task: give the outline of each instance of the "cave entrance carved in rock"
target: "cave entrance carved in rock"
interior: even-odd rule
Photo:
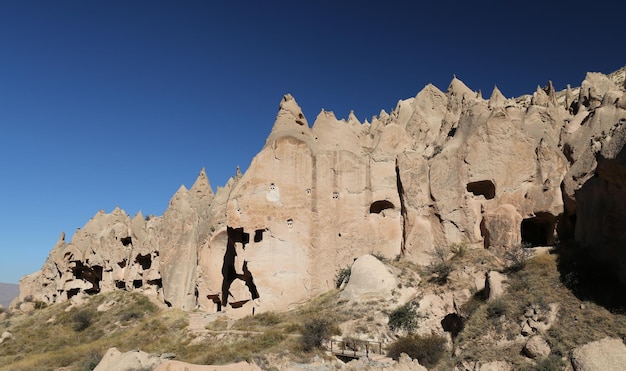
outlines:
[[[537,213],[535,217],[524,219],[521,224],[521,234],[522,244],[526,244],[534,247],[539,246],[551,246],[555,244],[554,234],[556,218],[549,213]]]
[[[467,191],[477,196],[483,195],[485,199],[489,200],[494,198],[496,193],[495,184],[490,180],[483,180],[479,181],[473,182],[468,183],[466,187]]]
[[[233,282],[237,279],[243,280],[246,286],[247,286],[253,300],[260,297],[252,274],[248,268],[248,261],[243,261],[242,273],[237,273],[235,265],[235,259],[237,255],[237,251],[235,245],[237,243],[241,243],[244,251],[246,246],[250,241],[250,235],[245,232],[243,228],[235,228],[227,227],[227,233],[228,239],[226,252],[224,258],[222,269],[222,274],[223,278],[221,298],[221,306],[218,306],[218,310],[227,305],[229,300],[230,292],[230,288]]]
[[[387,200],[380,200],[373,202],[370,206],[370,211],[369,209],[370,214],[375,214],[373,213],[379,214],[384,210],[388,209],[392,209],[395,208],[394,204],[391,202]]]

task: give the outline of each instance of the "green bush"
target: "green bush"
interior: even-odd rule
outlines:
[[[351,267],[349,266],[347,267],[341,268],[337,274],[336,275],[335,280],[336,288],[340,288],[343,283],[349,281],[351,273]]]
[[[395,360],[399,359],[401,353],[405,353],[413,359],[418,359],[419,363],[427,368],[430,368],[437,364],[443,355],[446,349],[446,340],[444,337],[437,335],[421,336],[413,334],[398,339],[389,346],[387,355]]]
[[[302,348],[306,351],[316,349],[321,347],[324,340],[329,338],[334,332],[334,324],[326,318],[320,317],[315,317],[305,322],[302,334],[301,341]]]
[[[390,329],[394,331],[396,330],[403,329],[409,331],[413,329],[417,326],[417,315],[416,310],[413,304],[409,302],[399,307],[392,311],[389,315],[389,319],[388,324]]]

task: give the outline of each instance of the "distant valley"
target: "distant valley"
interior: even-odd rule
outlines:
[[[16,284],[0,283],[0,305],[4,306],[6,309],[11,302],[11,301],[18,296],[19,292],[19,286]]]

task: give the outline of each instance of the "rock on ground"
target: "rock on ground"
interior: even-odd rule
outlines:
[[[379,259],[371,255],[367,254],[360,257],[352,265],[350,278],[344,290],[341,294],[341,298],[353,301],[359,301],[377,299],[390,299],[392,295],[392,290],[396,287],[397,283],[395,277]]]
[[[575,349],[572,354],[572,364],[575,371],[594,371],[598,370],[607,371],[623,371],[626,367],[626,346],[621,339],[613,338],[607,338],[586,344]]]
[[[528,339],[523,349],[524,354],[533,359],[538,358],[545,357],[549,355],[551,351],[550,347],[546,341],[540,336],[533,336]]]
[[[107,371],[111,370],[124,371],[129,371],[139,369],[153,368],[160,364],[162,361],[161,357],[155,355],[151,355],[142,351],[131,351],[123,353],[114,347],[107,350],[107,351],[98,365],[94,369],[94,371]]]

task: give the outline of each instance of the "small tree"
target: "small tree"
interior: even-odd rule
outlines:
[[[302,332],[301,342],[302,346],[305,351],[310,351],[321,347],[323,341],[333,335],[334,331],[334,324],[329,320],[323,317],[315,317],[305,322]]]

